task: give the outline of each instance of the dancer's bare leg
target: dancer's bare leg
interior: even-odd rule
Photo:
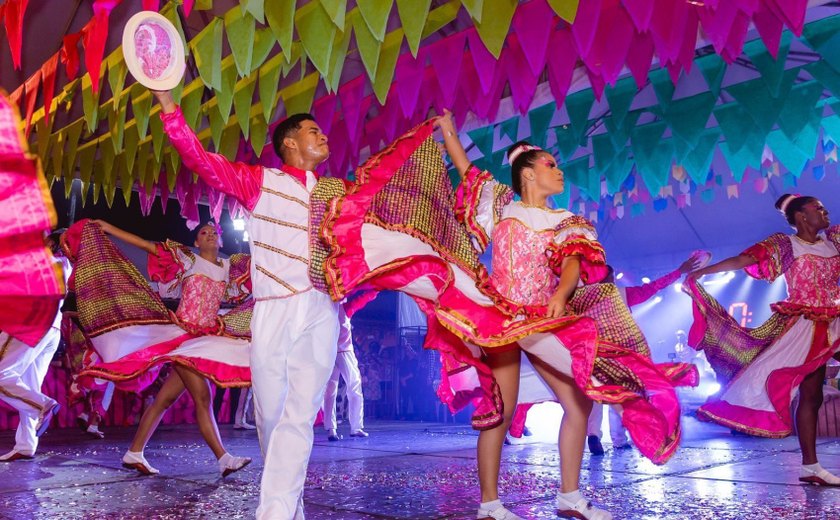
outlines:
[[[183,393],[185,389],[184,383],[177,373],[172,372],[164,383],[150,407],[146,409],[142,416],[136,433],[129,448],[131,452],[143,452],[145,447],[159,424],[165,412]]]
[[[491,354],[486,357],[486,363],[491,369],[500,389],[504,405],[503,415],[504,419],[503,423],[492,429],[480,431],[477,446],[477,459],[482,503],[490,502],[498,499],[498,485],[500,466],[501,452],[505,437],[509,429],[518,398],[521,354],[519,348],[511,351]]]
[[[592,403],[577,386],[572,378],[556,371],[535,357],[528,357],[537,372],[551,389],[564,411],[559,432],[558,447],[560,455],[561,477],[561,492],[566,493],[578,490],[581,466],[587,429],[587,421],[592,408]]]
[[[180,366],[174,366],[175,370],[180,377],[194,402],[197,422],[201,433],[205,441],[217,459],[221,458],[226,452],[220,437],[218,427],[213,412],[211,395],[210,382],[202,376],[186,367]]]

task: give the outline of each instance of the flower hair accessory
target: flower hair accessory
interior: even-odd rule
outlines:
[[[517,157],[523,153],[535,150],[542,150],[540,147],[528,144],[522,144],[514,149],[509,156],[509,164],[513,164]]]
[[[783,215],[786,215],[786,211],[790,204],[793,200],[802,196],[803,195],[796,193],[798,194],[792,194],[787,197],[782,201],[780,205],[779,210]]]

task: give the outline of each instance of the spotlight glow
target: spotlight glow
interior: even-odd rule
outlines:
[[[653,300],[653,304],[657,304],[661,302],[663,300],[662,296],[657,295]]]
[[[233,225],[233,229],[236,231],[244,231],[245,229],[245,220],[240,218],[237,218],[232,220]]]
[[[249,235],[247,231],[244,231],[242,241],[246,243],[249,242]]]
[[[648,277],[642,277],[641,280],[644,284],[647,284],[651,282],[651,279]]]
[[[623,272],[619,272],[615,277],[616,280],[619,280],[623,278],[624,277],[624,273]]]

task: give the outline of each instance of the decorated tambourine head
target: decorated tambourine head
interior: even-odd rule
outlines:
[[[710,263],[712,256],[711,252],[703,250],[696,250],[692,252],[691,259],[698,263],[695,269],[701,269]]]
[[[130,18],[124,27],[122,48],[128,70],[137,82],[153,90],[170,90],[179,84],[183,76],[185,68],[185,50],[180,34],[172,23],[159,13],[152,11],[141,11]]]

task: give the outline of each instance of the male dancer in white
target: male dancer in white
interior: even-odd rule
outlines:
[[[186,167],[197,173],[209,186],[234,198],[250,213],[247,224],[252,254],[251,276],[255,303],[251,325],[251,366],[256,422],[264,462],[259,505],[256,512],[257,519],[284,520],[303,518],[303,487],[314,438],[312,425],[323,400],[325,387],[335,363],[338,334],[338,305],[326,294],[315,289],[309,277],[309,197],[318,179],[315,168],[329,156],[327,138],[309,114],[291,115],[275,129],[272,139],[275,150],[284,162],[282,170],[232,162],[220,155],[206,152],[169,93],[156,91],[165,131]]]
[[[339,377],[343,378],[345,382],[349,407],[348,417],[350,424],[350,437],[368,437],[368,433],[364,431],[364,400],[361,383],[361,376],[353,347],[351,321],[341,305],[339,313],[340,332],[338,341],[336,363],[326,388],[324,402],[324,427],[328,434],[328,441],[337,441],[342,438],[337,434],[336,403],[339,381]]]
[[[16,432],[14,448],[0,457],[0,462],[12,462],[18,460],[32,459],[38,446],[38,439],[47,429],[51,420],[60,408],[58,402],[40,392],[49,366],[60,342],[61,311],[58,311],[52,325],[43,338],[33,348],[5,333],[0,331],[0,398],[19,412],[19,422]],[[46,239],[47,245],[55,256],[58,252],[58,238],[61,232],[54,232]],[[56,261],[62,264],[65,283],[69,277],[71,266],[64,256],[56,256]]]

